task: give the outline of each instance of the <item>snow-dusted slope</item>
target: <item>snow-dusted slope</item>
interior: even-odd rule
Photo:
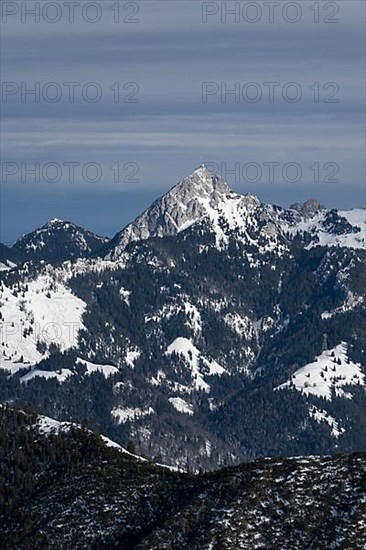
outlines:
[[[111,410],[111,415],[117,424],[123,424],[129,421],[132,421],[142,417],[152,415],[150,414],[155,414],[155,411],[150,407],[145,410],[139,408],[125,407],[126,408],[121,407],[117,407]]]
[[[312,419],[319,423],[326,423],[330,427],[332,436],[338,438],[345,430],[339,427],[339,423],[326,411],[322,409],[320,409],[315,406],[311,406],[309,409],[309,414]]]
[[[359,209],[345,210],[338,211],[339,215],[345,218],[351,225],[355,227],[359,227],[365,236],[366,228],[366,208]]]
[[[48,436],[52,434],[57,434],[63,432],[68,432],[72,428],[82,429],[80,425],[73,422],[61,422],[47,416],[43,415],[37,415],[35,425],[39,432],[43,435]],[[113,441],[104,435],[99,435],[105,445],[108,447],[115,448],[121,452],[137,459],[137,460],[145,462],[145,459],[137,455],[132,454],[117,443]]]
[[[310,240],[308,248],[316,246],[337,246],[358,249],[366,249],[366,209],[355,209],[350,211],[322,210],[309,217],[305,217],[293,225],[289,228],[292,235],[299,233],[303,235],[307,235]]]
[[[3,271],[9,271],[15,267],[17,265],[9,260],[4,260],[4,262],[0,262],[0,272]]]
[[[192,378],[192,382],[191,386],[186,388],[186,391],[192,391],[193,388],[200,389],[209,392],[211,388],[206,380],[208,376],[221,375],[225,372],[225,369],[216,362],[205,357],[200,352],[195,346],[190,339],[182,337],[178,337],[169,345],[166,351],[166,355],[171,356],[172,354],[176,354],[184,360],[190,372]],[[206,373],[202,372],[202,368],[206,370]]]
[[[116,366],[112,365],[99,364],[79,358],[78,357],[75,364],[85,366],[86,370],[86,374],[91,374],[97,372],[101,373],[106,379],[114,374],[118,373],[118,369]]]
[[[63,383],[71,376],[78,375],[79,371],[76,367],[80,365],[85,368],[85,375],[87,376],[97,372],[102,374],[106,379],[119,372],[118,368],[112,365],[98,364],[77,357],[75,366],[72,368],[63,368],[56,370],[51,370],[41,369],[36,367],[32,368],[20,378],[20,382],[25,383],[37,377],[47,379],[56,379],[59,383]],[[17,367],[22,368],[30,368],[22,363]],[[15,370],[13,366],[12,373]]]
[[[173,398],[169,398],[169,401],[175,409],[179,412],[184,414],[193,415],[194,411],[192,405],[186,402],[186,401],[179,397],[171,397]]]
[[[108,239],[101,237],[70,222],[54,218],[41,227],[28,234],[22,235],[9,250],[19,263],[29,260],[59,261],[74,258],[78,258],[87,256],[97,251],[100,247],[106,243]]]
[[[334,390],[335,396],[352,398],[352,395],[343,388],[352,385],[366,386],[366,380],[361,368],[361,364],[351,362],[347,354],[347,344],[343,342],[330,350],[326,350],[322,354],[315,358],[315,361],[306,365],[295,372],[290,380],[276,388],[279,389],[294,389],[307,395],[311,395],[324,398],[330,401]]]
[[[21,383],[26,383],[31,380],[37,377],[40,377],[48,380],[53,378],[54,379],[61,383],[65,381],[68,377],[73,375],[73,372],[69,369],[61,369],[58,371],[48,371],[37,369],[36,368],[31,370],[20,379]]]
[[[0,529],[4,548],[24,548],[24,533],[19,528],[19,515],[27,520],[27,544],[29,548],[147,548],[151,550],[174,549],[237,550],[264,550],[341,549],[364,550],[366,537],[366,454],[362,453],[321,457],[265,458],[202,474],[168,472],[135,456],[130,456],[115,443],[96,436],[84,429],[82,433],[62,426],[66,432],[49,438],[48,434],[59,429],[54,421],[43,417],[38,431],[33,417],[0,408],[6,472],[23,474],[7,476],[3,500],[11,511],[0,516]]]
[[[71,428],[82,429],[81,425],[71,422],[61,422],[44,415],[37,415],[35,425],[39,433],[47,437],[52,434],[58,434],[64,432],[69,432]],[[137,461],[146,463],[147,459],[135,454],[131,453],[126,449],[114,441],[102,434],[98,434],[106,447],[113,448],[137,460]],[[173,471],[183,471],[176,467],[172,467],[164,464],[155,463],[156,466]],[[88,433],[92,434],[92,431],[88,430]]]
[[[46,348],[55,343],[62,352],[77,345],[79,331],[83,328],[82,319],[86,304],[71,291],[65,283],[60,281],[51,270],[26,283],[9,287],[2,284],[0,288],[0,299],[2,318],[0,334],[2,354],[0,360],[1,367],[14,372],[24,367],[38,363],[43,357],[47,356]]]

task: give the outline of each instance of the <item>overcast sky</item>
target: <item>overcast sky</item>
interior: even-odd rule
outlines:
[[[364,1],[310,2],[304,0],[288,3],[239,2],[240,10],[235,16],[223,13],[220,2],[149,0],[134,2],[80,2],[74,6],[74,23],[70,22],[70,8],[60,0],[58,13],[53,2],[36,23],[35,16],[21,11],[22,5],[35,8],[36,2],[2,2],[2,128],[1,241],[8,242],[56,217],[69,220],[110,237],[165,191],[203,162],[217,169],[237,191],[255,193],[263,200],[284,205],[314,197],[330,207],[348,208],[365,206],[364,134],[365,64],[364,53]],[[30,171],[38,163],[39,183]],[[237,3],[225,2],[227,11]],[[36,96],[25,92],[35,88]]]

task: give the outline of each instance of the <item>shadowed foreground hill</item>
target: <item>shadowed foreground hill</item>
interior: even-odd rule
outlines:
[[[287,459],[264,459],[197,476],[174,471],[149,463],[131,455],[95,434],[67,423],[47,423],[39,416],[4,407],[0,411],[0,457],[1,471],[0,494],[0,532],[2,548],[61,548],[184,549],[306,549],[366,548],[366,453],[331,457],[314,457]]]

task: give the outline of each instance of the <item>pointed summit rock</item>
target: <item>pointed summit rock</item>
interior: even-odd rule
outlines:
[[[214,174],[203,164],[202,164],[190,175],[177,184],[171,191],[181,191],[185,188],[193,193],[209,194],[218,193],[227,194],[231,192],[226,182],[219,176]]]
[[[259,199],[252,195],[242,196],[233,192],[221,177],[212,173],[203,163],[190,175],[184,178],[173,187],[163,196],[155,202],[144,212],[113,238],[107,246],[106,259],[117,259],[129,243],[133,241],[144,240],[150,237],[162,237],[176,234],[205,219],[211,224],[218,235],[223,234],[220,222],[225,221],[225,226],[232,228],[243,224],[243,210],[252,210],[258,207],[261,203]]]

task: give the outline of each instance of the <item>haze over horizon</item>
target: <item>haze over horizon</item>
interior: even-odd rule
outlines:
[[[365,206],[364,128],[364,4],[356,1],[341,3],[334,24],[314,24],[313,13],[303,4],[301,19],[292,25],[279,16],[269,24],[265,10],[256,25],[228,16],[223,24],[219,14],[203,17],[202,2],[174,1],[138,2],[138,13],[129,16],[135,23],[114,23],[112,11],[106,9],[100,21],[91,24],[76,15],[72,25],[64,18],[55,25],[43,20],[36,24],[30,16],[24,24],[18,15],[9,16],[2,29],[2,54],[3,82],[12,83],[2,104],[3,123],[2,159],[17,169],[1,182],[1,241],[10,242],[53,217],[68,219],[102,235],[111,236],[203,161],[226,167],[228,182],[235,191],[256,193],[263,201],[287,206],[313,197],[326,206],[345,209]],[[61,167],[61,175],[37,182],[30,173],[22,184],[22,163],[30,172],[37,162],[43,167],[49,163]],[[82,168],[92,161],[102,171],[97,182],[82,177]],[[301,166],[301,175],[294,183],[283,178],[283,169],[289,163]],[[247,164],[257,165],[261,172],[257,182],[254,170],[242,175]],[[268,163],[276,163],[275,178],[271,182],[267,170]],[[68,165],[78,163],[74,180],[70,183]],[[69,101],[70,83],[74,83],[75,101]],[[98,101],[85,101],[99,90],[102,94]],[[239,179],[230,173],[237,164],[241,175]],[[39,88],[39,102],[30,92]],[[114,177],[117,163],[120,171],[117,183]],[[59,90],[62,95],[58,101],[51,100]]]
[[[75,218],[71,218],[55,215],[45,218],[43,209],[35,214],[32,219],[38,215],[39,220],[35,225],[31,226],[21,233],[15,235],[12,240],[7,240],[0,239],[0,241],[10,246],[21,236],[34,230],[44,225],[49,221],[55,218],[61,220],[73,223],[95,233],[101,236],[111,238],[118,232],[130,223],[156,200],[189,175],[190,174],[186,174],[162,192],[157,187],[148,192],[141,192],[139,196],[137,193],[130,192],[131,200],[125,200],[121,203],[117,200],[121,195],[118,193],[110,191],[105,195],[105,212],[100,207],[101,196],[88,196],[89,201],[83,196],[82,200],[86,200],[86,208],[82,211],[78,211],[78,205],[73,209],[69,207],[63,211],[71,211]],[[240,194],[250,193],[257,196],[264,202],[268,202],[279,206],[288,207],[297,202],[301,203],[311,199],[319,200],[314,196],[300,197],[296,196],[296,192],[287,195],[287,201],[280,204],[273,200],[265,201],[260,194],[252,191],[250,189],[242,190],[238,184],[231,184],[227,179],[223,178],[229,185],[232,190]],[[94,220],[94,226],[90,227],[80,222],[78,218],[88,220],[90,214],[85,210],[88,205],[94,206],[99,200],[98,214],[98,218]],[[102,231],[98,231],[97,227],[109,226],[112,232],[107,233]],[[333,205],[322,204],[326,208],[333,208]],[[55,211],[62,211],[62,207],[56,206]],[[343,207],[338,209],[348,210],[352,208]],[[131,212],[131,204],[133,202],[134,208]],[[18,225],[14,224],[14,232]],[[366,208],[364,203],[360,208]],[[216,173],[210,169],[211,174]],[[271,195],[267,191],[266,195]]]

